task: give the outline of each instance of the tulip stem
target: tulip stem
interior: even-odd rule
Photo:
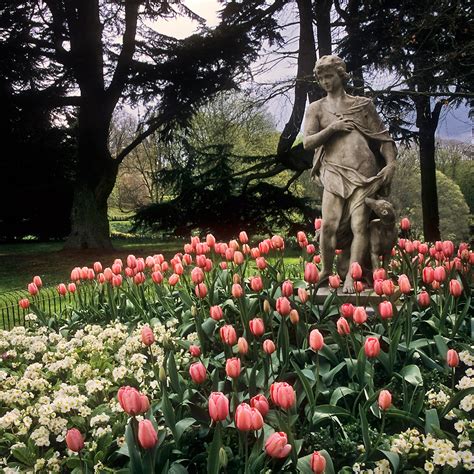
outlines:
[[[320,371],[319,356],[319,351],[317,351],[316,354],[316,390],[314,403],[315,407],[317,405],[317,401],[319,394],[319,375]]]
[[[451,380],[451,387],[452,391],[454,391],[455,385],[455,367],[452,367]]]
[[[374,446],[373,447],[371,451],[372,452],[376,450],[379,444],[383,434],[385,425],[385,420],[386,416],[385,410],[382,410],[382,421],[380,430]],[[370,453],[369,455],[366,457],[369,457]]]
[[[243,433],[244,440],[245,458],[244,474],[247,474],[248,472],[248,433],[246,432]]]

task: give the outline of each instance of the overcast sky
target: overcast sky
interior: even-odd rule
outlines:
[[[462,106],[457,109],[445,109],[442,113],[437,131],[437,135],[442,138],[446,138],[458,140],[465,142],[471,142],[472,139],[471,132],[472,123],[468,116],[468,106]],[[161,33],[178,38],[184,38],[195,32],[200,27],[198,23],[184,17],[180,17],[172,20],[161,20],[155,24],[157,29]],[[219,21],[218,12],[223,6],[216,0],[188,0],[183,2],[193,11],[205,19],[207,26],[211,27],[217,25]],[[282,129],[291,111],[290,106],[286,101],[281,100],[272,102],[268,110],[274,117],[277,123],[277,128]],[[276,80],[291,77],[296,73],[296,67],[290,63],[281,63],[274,67],[267,77],[261,77],[260,80]]]

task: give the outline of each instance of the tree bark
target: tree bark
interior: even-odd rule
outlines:
[[[438,124],[439,116],[442,104],[439,101],[431,112],[430,96],[421,96],[416,99],[416,106],[417,118],[416,123],[419,129],[419,148],[421,179],[421,193],[424,237],[426,241],[434,242],[440,240],[439,217],[436,174],[435,153],[435,132]]]
[[[319,57],[332,54],[331,20],[330,15],[333,0],[316,0],[314,6],[314,12],[317,28],[317,33],[318,53]]]

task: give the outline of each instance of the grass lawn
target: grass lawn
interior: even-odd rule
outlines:
[[[169,240],[165,241],[138,239],[112,241],[116,250],[111,251],[83,250],[62,250],[63,242],[38,243],[34,242],[24,242],[13,244],[0,244],[0,294],[7,291],[22,289],[26,289],[27,285],[36,274],[42,278],[44,286],[53,286],[64,281],[69,281],[70,272],[74,266],[91,266],[96,261],[101,261],[104,266],[112,264],[115,258],[125,258],[130,254],[144,257],[162,252],[167,258],[182,250],[184,242],[183,240]]]

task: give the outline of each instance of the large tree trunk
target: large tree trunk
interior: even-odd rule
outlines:
[[[107,211],[107,200],[114,186],[118,169],[117,163],[112,159],[108,147],[108,136],[111,113],[103,105],[103,101],[90,100],[83,104],[79,113],[78,147],[78,164],[71,216],[71,232],[65,244],[65,248],[112,248]]]
[[[416,104],[417,118],[416,122],[419,129],[419,146],[421,177],[421,193],[424,237],[426,241],[433,241],[440,240],[439,217],[436,174],[435,153],[435,133],[439,119],[439,115],[441,108],[441,103],[437,103],[431,112],[430,96],[421,96],[416,99]]]

